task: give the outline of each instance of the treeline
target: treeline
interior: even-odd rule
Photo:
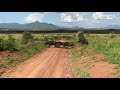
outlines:
[[[103,30],[84,30],[85,33],[96,34],[111,34],[109,33],[116,34],[120,34],[120,30],[118,29],[107,29]]]
[[[2,34],[6,34],[13,33],[13,34],[18,33],[22,33],[26,31],[29,32],[37,34],[40,33],[75,33],[79,31],[80,31],[82,30],[77,30],[65,29],[61,29],[63,30],[59,29],[57,30],[53,30],[47,31],[49,30],[40,31],[36,30],[38,31],[34,30],[35,31],[31,30],[0,30],[1,35]],[[110,29],[98,30],[94,30],[90,29],[92,30],[88,29],[85,29],[81,31],[84,31],[84,33],[97,34],[110,34],[108,33],[120,34],[120,30],[118,29]]]

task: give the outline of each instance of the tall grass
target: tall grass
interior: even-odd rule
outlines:
[[[91,34],[87,35],[84,36],[86,36],[88,41],[89,41],[89,44],[87,46],[83,45],[80,45],[80,42],[79,44],[75,38],[73,38],[69,39],[70,42],[74,42],[74,44],[78,47],[83,47],[90,48],[96,52],[105,54],[107,57],[104,59],[107,61],[114,64],[118,64],[120,67],[120,35],[114,34]],[[72,50],[71,48],[71,53],[70,57],[73,61],[74,60],[84,54],[82,53],[85,52],[84,50],[76,51],[74,47]]]
[[[88,38],[90,43],[89,46],[90,48],[94,48],[95,51],[98,52],[102,53],[107,55],[106,59],[108,62],[120,65],[120,39],[119,35],[115,35],[111,34],[109,35],[104,35],[103,37],[103,35],[89,36],[89,38]]]
[[[0,68],[9,68],[7,67],[15,65],[15,63],[18,63],[28,59],[29,58],[36,54],[40,52],[44,49],[48,47],[44,45],[45,41],[43,40],[34,40],[32,37],[33,41],[34,42],[29,42],[22,44],[24,43],[20,43],[22,42],[22,38],[16,40],[12,35],[8,35],[7,37],[6,35],[7,39],[4,38],[6,37],[1,36],[0,39],[0,51],[11,51],[13,52],[17,50],[19,53],[20,51],[20,56],[16,58],[15,58],[11,56],[7,57],[6,60],[2,60],[0,63]]]

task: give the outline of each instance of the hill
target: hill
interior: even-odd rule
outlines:
[[[106,27],[104,28],[106,29],[120,29],[120,25],[110,25]]]
[[[18,29],[19,30],[23,29],[30,30],[28,29],[33,30],[53,30],[62,29],[62,27],[51,24],[45,23],[41,23],[37,21],[36,22],[23,24],[13,23],[0,23],[0,28],[4,29],[2,28],[9,29]]]

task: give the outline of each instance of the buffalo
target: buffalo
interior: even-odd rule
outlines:
[[[49,45],[50,48],[51,45],[55,45],[53,46],[58,48],[61,47],[61,46],[66,48],[70,47],[74,48],[75,46],[75,44],[68,42],[60,42],[52,41],[48,41],[50,42],[46,42],[45,45]]]
[[[64,46],[64,43],[62,42],[55,42],[55,47],[57,47],[57,48],[61,46]]]
[[[70,47],[74,48],[75,46],[75,44],[68,42],[64,42],[64,47],[66,48]]]
[[[45,45],[49,45],[50,48],[51,45],[55,45],[55,41],[49,41],[45,43]]]

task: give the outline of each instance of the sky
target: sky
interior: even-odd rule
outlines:
[[[19,24],[29,23],[36,22],[34,21],[44,22],[56,25],[70,27],[75,27],[75,26],[87,28],[98,28],[105,27],[109,25],[120,25],[120,12],[0,12],[0,23],[21,23]]]

